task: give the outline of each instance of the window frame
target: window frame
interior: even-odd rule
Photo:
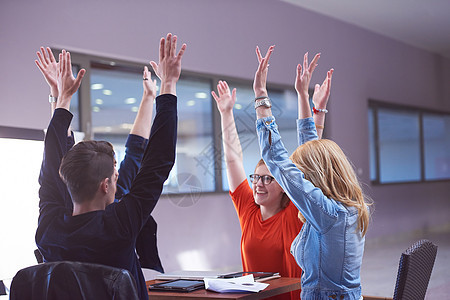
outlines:
[[[399,104],[389,103],[384,101],[369,99],[368,102],[368,113],[372,110],[374,148],[375,170],[375,180],[370,179],[372,185],[396,185],[438,182],[450,182],[450,178],[446,179],[426,179],[425,174],[425,150],[424,127],[423,119],[425,114],[428,114],[440,116],[446,116],[450,117],[450,112],[440,111],[432,109],[412,106]],[[399,111],[409,113],[417,113],[419,120],[419,142],[420,160],[419,164],[420,170],[420,179],[416,180],[391,182],[380,182],[380,148],[378,114],[379,109],[384,109],[392,111]],[[371,158],[369,154],[369,167],[371,164],[370,162]],[[372,138],[369,133],[369,139],[373,139]]]
[[[97,65],[110,66],[110,68],[124,71],[137,70],[142,68],[147,62],[132,61],[96,55],[86,54],[75,52],[71,52],[72,64],[85,69],[86,72],[79,90],[79,126],[80,130],[88,140],[93,138],[92,119],[92,113],[91,109],[92,105],[91,92],[90,88],[91,84],[90,72],[93,65]],[[222,174],[222,169],[226,167],[222,163],[223,152],[222,145],[221,120],[219,111],[217,110],[213,97],[210,98],[211,103],[212,133],[213,134],[212,141],[214,149],[219,152],[214,154],[214,191],[201,192],[202,195],[222,193],[229,193],[223,187],[223,181],[227,179]],[[253,81],[249,79],[206,73],[201,73],[183,69],[181,73],[180,79],[187,78],[197,78],[201,80],[208,81],[212,90],[216,90],[216,85],[219,80],[236,83],[252,87]],[[268,91],[295,91],[294,86],[272,83],[267,83]],[[58,54],[61,49],[53,49],[54,55]],[[187,195],[187,193],[176,193],[180,196]],[[323,136],[327,136],[327,131],[324,129]],[[293,121],[293,129],[296,125]],[[313,92],[312,88],[309,92]]]

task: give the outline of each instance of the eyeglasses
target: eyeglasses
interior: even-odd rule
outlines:
[[[263,184],[266,185],[270,184],[274,179],[275,178],[269,175],[262,175],[252,174],[248,176],[253,184],[257,184],[258,180],[261,179]]]

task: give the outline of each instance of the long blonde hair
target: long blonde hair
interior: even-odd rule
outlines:
[[[310,181],[315,186],[321,189],[324,195],[347,206],[352,206],[357,208],[358,212],[358,228],[364,237],[369,223],[370,216],[368,208],[372,203],[371,199],[364,195],[357,177],[351,164],[341,149],[335,142],[325,139],[310,141],[298,147],[293,153],[290,158],[294,163],[304,174],[306,179]],[[304,217],[299,213],[300,219],[305,222]]]

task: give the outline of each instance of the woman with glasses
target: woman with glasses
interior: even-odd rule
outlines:
[[[361,290],[360,271],[364,249],[365,235],[369,222],[369,200],[364,195],[352,165],[337,144],[327,139],[319,140],[316,133],[307,94],[302,92],[310,78],[306,53],[302,70],[301,64],[297,66],[296,88],[299,93],[299,115],[298,126],[299,132],[304,132],[298,137],[305,136],[312,137],[306,141],[299,138],[299,146],[290,157],[282,142],[278,128],[269,105],[255,105],[257,120],[256,124],[262,157],[273,175],[298,209],[304,224],[301,231],[292,243],[291,252],[303,270],[301,281],[302,289],[301,296],[302,300],[313,299],[346,299],[357,300],[362,299]],[[256,98],[268,98],[266,83],[269,59],[273,49],[269,49],[265,57],[258,56],[260,63],[255,75],[254,85]],[[330,70],[322,87],[325,92],[330,87],[332,70]],[[314,114],[324,115],[327,111],[325,107],[314,107]]]
[[[219,81],[217,86],[218,96],[213,90],[212,95],[215,100],[221,116],[222,135],[228,181],[232,199],[239,217],[242,232],[241,243],[241,253],[243,270],[249,272],[254,271],[279,272],[282,277],[293,277],[300,278],[301,270],[290,253],[290,245],[302,227],[302,223],[298,217],[298,211],[271,174],[262,159],[257,163],[254,173],[249,176],[251,189],[247,182],[244,167],[242,150],[235,124],[233,109],[236,99],[236,88],[231,93],[226,81]],[[299,299],[300,291],[283,294],[279,299]],[[328,100],[329,91],[321,101],[325,100],[324,106]],[[313,71],[318,55],[311,65]],[[324,118],[317,122],[323,124]]]

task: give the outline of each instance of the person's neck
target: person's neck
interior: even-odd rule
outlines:
[[[74,201],[73,213],[72,215],[74,216],[94,211],[102,210],[106,210],[105,209],[106,206],[104,201],[94,200],[90,200],[92,201],[87,201],[80,203],[75,203]]]
[[[261,213],[262,221],[264,221],[270,218],[275,215],[283,209],[279,206],[267,207],[269,206],[262,206],[261,204],[260,209]]]

